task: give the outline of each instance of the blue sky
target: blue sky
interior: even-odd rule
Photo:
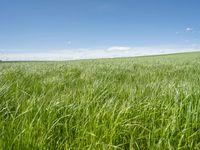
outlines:
[[[131,47],[151,47],[150,52],[152,48],[183,48],[198,49],[200,44],[200,8],[199,10],[200,1],[196,0],[0,0],[0,50],[9,53],[33,53],[42,52],[47,53],[51,51],[70,50],[72,51],[88,49],[93,50],[114,48]]]

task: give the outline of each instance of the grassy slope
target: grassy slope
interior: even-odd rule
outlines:
[[[189,53],[185,54],[180,54],[160,56],[116,59],[90,60],[59,62],[36,62],[0,63],[0,146],[4,149],[85,149],[168,149],[175,149],[180,148],[184,149],[195,148],[200,148],[200,60],[200,53]]]

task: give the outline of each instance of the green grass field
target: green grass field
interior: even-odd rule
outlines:
[[[0,149],[28,150],[33,149],[71,149],[75,150],[80,149],[103,149],[107,150],[112,149],[184,149],[200,149],[200,53],[191,53],[131,58],[88,60],[57,62],[15,62],[0,63]]]

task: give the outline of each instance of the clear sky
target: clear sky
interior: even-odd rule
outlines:
[[[146,47],[178,48],[176,47],[198,49],[200,44],[200,0],[0,0],[0,50],[8,53],[31,52],[47,52],[61,50],[93,49],[111,49],[115,47],[123,50],[123,47],[127,48],[138,47]]]

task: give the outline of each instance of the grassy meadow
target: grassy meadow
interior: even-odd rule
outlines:
[[[129,58],[86,60],[55,62],[0,62],[0,149],[30,150],[31,149],[56,149],[76,150],[81,149],[99,150],[103,149],[107,150],[118,149],[150,149],[154,150],[159,149],[200,149],[200,52],[157,56]]]

